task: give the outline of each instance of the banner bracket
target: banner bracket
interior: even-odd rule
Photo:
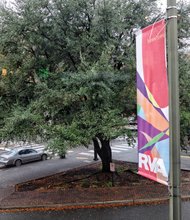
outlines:
[[[169,6],[165,9],[168,10],[173,9],[177,9],[177,6]]]
[[[179,16],[170,16],[166,18],[168,19],[167,20],[174,18],[177,18]]]
[[[169,196],[173,195],[172,194],[171,188],[171,184],[169,182],[168,184],[168,188]]]

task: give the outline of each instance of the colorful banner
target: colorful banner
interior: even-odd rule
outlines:
[[[138,148],[139,162],[138,173],[141,175],[161,183],[168,185],[169,167],[169,115],[168,110],[169,106],[168,95],[168,87],[166,63],[166,50],[165,43],[166,39],[165,35],[165,20],[162,20],[141,30],[137,33],[136,40],[137,77],[137,103],[138,125]]]

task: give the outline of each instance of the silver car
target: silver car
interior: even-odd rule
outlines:
[[[2,164],[6,166],[10,165],[14,165],[18,167],[25,163],[26,163],[39,160],[43,160],[43,161],[47,159],[48,155],[44,152],[39,152],[31,148],[16,148],[14,149],[7,149],[6,152],[2,153],[0,156],[0,164]]]

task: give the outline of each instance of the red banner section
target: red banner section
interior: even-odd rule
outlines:
[[[164,184],[168,184],[169,168],[169,132],[168,109],[168,87],[166,63],[165,30],[165,21],[162,20],[139,31],[136,37],[137,74],[137,98],[138,120],[138,142],[139,164],[139,174]]]

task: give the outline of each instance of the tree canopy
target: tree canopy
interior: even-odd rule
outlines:
[[[139,1],[127,0],[111,1],[105,0],[101,1],[97,0],[16,0],[13,8],[1,4],[0,9],[0,68],[7,68],[7,75],[0,78],[0,105],[2,110],[0,114],[0,137],[1,141],[16,140],[39,140],[49,142],[48,146],[56,151],[64,151],[69,147],[73,147],[81,144],[87,146],[92,140],[102,160],[107,161],[107,165],[111,160],[111,150],[109,144],[109,140],[127,132],[126,126],[128,123],[127,118],[132,114],[136,114],[136,84],[135,75],[136,71],[135,54],[135,30],[146,26],[158,20],[162,15],[155,0],[143,0]],[[180,5],[181,16],[179,20],[180,27],[179,32],[181,53],[180,58],[183,64],[180,68],[180,77],[182,113],[182,137],[187,136],[189,123],[188,102],[189,92],[187,82],[189,75],[189,66],[183,50],[187,43],[186,39],[189,34],[189,16],[187,16],[189,5]],[[105,170],[109,168],[105,166]]]

